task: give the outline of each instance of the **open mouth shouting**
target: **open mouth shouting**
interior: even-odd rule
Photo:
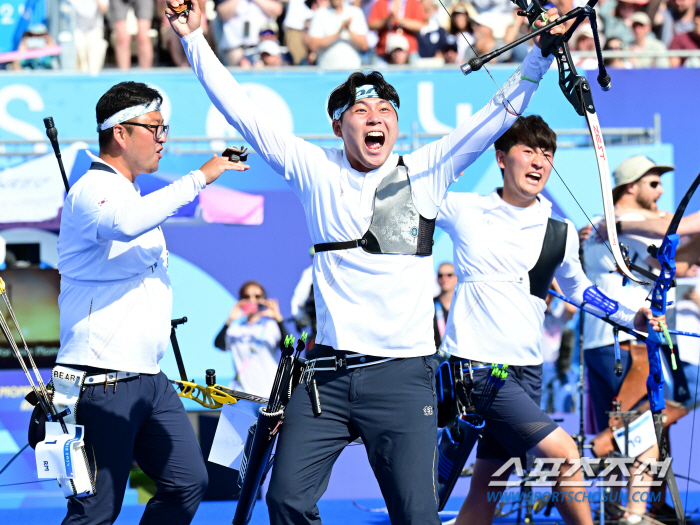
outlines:
[[[526,174],[526,179],[530,182],[535,183],[533,184],[538,184],[542,177],[542,175],[538,173],[534,172],[532,172]]]
[[[377,152],[381,150],[384,144],[385,140],[385,134],[381,131],[370,131],[365,137],[365,143],[371,152]]]

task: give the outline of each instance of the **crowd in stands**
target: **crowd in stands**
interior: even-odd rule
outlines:
[[[328,69],[350,70],[365,67],[377,68],[389,64],[406,64],[429,67],[464,63],[477,54],[483,55],[525,34],[530,30],[526,19],[517,15],[517,7],[509,0],[285,0],[198,0],[206,16],[203,28],[210,42],[228,67],[262,68],[286,65],[305,65]],[[97,74],[104,66],[121,68],[188,65],[181,46],[164,16],[165,0],[45,0],[58,2],[73,9],[73,37],[76,69]],[[605,50],[652,52],[624,58],[607,58],[606,62],[611,68],[700,67],[700,57],[665,57],[665,50],[700,50],[700,5],[693,0],[600,0],[597,9],[601,43]],[[19,50],[56,45],[44,24],[29,27],[19,46]],[[570,44],[572,51],[594,51],[594,35],[586,20],[573,35]],[[55,55],[13,62],[14,69],[61,67]],[[529,49],[520,46],[498,58],[502,62],[521,62]],[[552,0],[562,14],[584,4],[584,0]],[[596,58],[578,57],[575,63],[580,70],[596,68]]]

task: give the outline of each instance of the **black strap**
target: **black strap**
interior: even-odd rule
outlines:
[[[341,250],[355,248],[363,245],[367,242],[363,239],[358,239],[358,240],[335,242],[332,242],[315,244],[314,249],[315,253],[327,251]]]
[[[115,174],[119,173],[113,168],[105,163],[93,161],[90,166],[89,170],[94,170],[110,172]]]

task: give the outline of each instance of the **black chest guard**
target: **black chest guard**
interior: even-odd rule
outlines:
[[[549,217],[548,221],[541,252],[536,264],[528,271],[530,286],[530,294],[545,300],[547,295],[555,274],[557,268],[563,262],[566,250],[566,244],[568,227],[566,223]]]
[[[413,202],[410,182],[407,170],[403,163],[403,158],[399,157],[398,165],[380,183],[375,193],[373,216],[368,230],[361,239],[352,241],[321,243],[314,245],[315,252],[337,250],[360,247],[368,253],[379,254],[403,254],[427,256],[432,254],[433,235],[435,227],[435,219],[427,219],[420,215]]]

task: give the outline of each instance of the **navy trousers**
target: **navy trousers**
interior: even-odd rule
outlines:
[[[317,503],[327,488],[333,464],[346,446],[359,437],[363,439],[367,454],[385,500],[392,523],[404,525],[439,525],[437,491],[437,453],[436,449],[437,419],[432,356],[401,359],[352,370],[341,369],[336,372],[316,372],[314,377],[318,384],[322,414],[314,417],[309,393],[305,383],[297,387],[287,408],[278,443],[267,499],[271,525],[321,524]],[[309,358],[337,353],[327,347],[317,346]]]
[[[140,524],[186,525],[190,523],[205,493],[208,480],[202,454],[193,429],[182,403],[166,376],[161,372],[155,375],[142,374],[137,378],[118,382],[115,389],[115,384],[88,386],[82,394],[77,410],[77,423],[85,426],[85,444],[92,471],[96,478],[96,495],[88,498],[68,500],[68,513],[62,524],[112,524],[119,515],[133,459],[157,485],[157,492],[147,505]]]

